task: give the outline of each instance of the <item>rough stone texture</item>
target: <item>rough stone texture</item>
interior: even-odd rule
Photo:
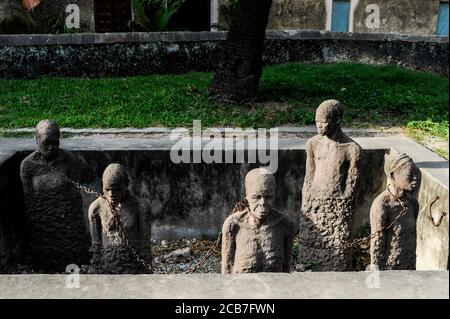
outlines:
[[[28,232],[27,238],[32,265],[37,272],[63,272],[69,264],[83,265],[87,263],[87,248],[88,242],[87,231],[83,216],[83,206],[81,193],[59,175],[51,170],[46,164],[49,163],[60,172],[76,180],[82,181],[83,171],[79,163],[71,153],[64,150],[59,149],[59,130],[55,122],[41,121],[36,128],[36,137],[39,150],[34,152],[24,159],[20,168],[20,176],[22,181]]]
[[[32,78],[44,76],[124,76],[165,73],[183,73],[189,71],[213,71],[216,67],[220,48],[227,33],[222,32],[198,32],[192,33],[180,32],[164,33],[72,34],[66,35],[0,35],[0,78]],[[293,62],[312,63],[324,63],[357,62],[369,64],[396,64],[409,68],[448,75],[448,37],[426,36],[403,36],[388,34],[347,34],[313,31],[267,32],[266,37],[264,59],[264,64],[280,64]]]
[[[312,266],[312,269],[319,271],[345,271],[351,269],[351,254],[348,248],[343,246],[350,242],[352,230],[355,198],[358,190],[361,171],[361,162],[362,150],[359,145],[342,132],[340,125],[343,114],[343,106],[339,101],[329,100],[322,103],[316,111],[316,121],[319,134],[311,139],[306,146],[306,169],[302,192],[302,206],[300,216],[300,223],[299,258],[301,263]]]
[[[247,173],[245,181],[246,191],[246,205],[230,215],[225,221],[222,230],[222,274],[262,272],[290,272],[291,257],[294,232],[294,223],[286,216],[273,210],[275,196],[276,182],[272,173],[262,168],[256,168]]]
[[[111,205],[115,208],[118,216],[122,222],[124,234],[130,242],[131,248],[135,250],[139,257],[147,262],[151,262],[151,241],[150,206],[143,200],[138,198],[132,194],[128,194],[128,187],[129,179],[125,169],[122,165],[112,164],[106,168],[103,177],[103,194],[105,194],[105,198],[99,198],[93,202],[89,208],[89,217],[92,245],[94,273],[114,273],[118,274],[135,273],[146,273],[145,267],[137,261],[130,251],[130,249],[119,234],[119,229],[111,211]]]
[[[416,191],[420,174],[418,169],[412,160],[406,155],[392,150],[385,156],[385,170],[387,178],[387,189],[376,198],[370,210],[371,232],[373,235],[383,228],[392,225],[392,227],[382,232],[371,240],[370,255],[371,253],[371,263],[378,266],[380,270],[414,270],[416,266],[416,221],[419,210],[419,203],[411,193]],[[398,219],[399,214],[405,214]]]
[[[323,298],[338,299],[428,299],[449,299],[449,271],[386,271],[379,273],[380,284],[379,288],[369,288],[367,284],[370,275],[375,275],[369,272],[347,272],[343,273],[325,272],[308,272],[288,274],[276,273],[243,274],[223,276],[219,274],[213,275],[204,274],[200,275],[98,275],[80,276],[80,289],[66,289],[67,276],[59,275],[28,275],[0,276],[0,298],[63,298],[92,299],[115,298],[126,299],[130,298],[175,299],[283,299]],[[291,313],[285,316],[290,317]]]
[[[39,157],[37,150],[23,160],[21,167],[21,174],[24,191],[26,218],[30,227],[28,240],[30,252],[33,257],[31,262],[37,271],[54,272],[63,272],[69,264],[83,265],[87,263],[87,246],[88,240],[86,226],[84,222],[82,197],[80,192],[54,172],[47,168]],[[60,172],[77,179],[79,173],[77,169],[78,161],[68,152],[60,150],[58,156],[52,163]]]
[[[352,0],[350,16],[350,25],[354,25],[352,32],[377,32],[411,34],[435,34],[438,14],[439,0],[426,0],[420,1],[398,0],[386,0],[375,2],[371,0]],[[332,0],[274,0],[269,18],[269,22],[268,29],[279,30],[325,30],[327,26],[327,19],[331,19]],[[370,4],[375,4],[379,6],[380,10],[380,29],[369,29],[366,25],[366,19],[370,13],[366,13],[366,7]],[[219,11],[219,24],[224,26],[224,20]],[[230,0],[219,0],[220,5]]]
[[[208,238],[215,239],[229,213],[233,208],[233,204],[245,197],[244,176],[255,164],[189,164],[175,165],[170,162],[170,147],[178,141],[168,139],[164,130],[149,130],[143,132],[155,131],[151,138],[144,134],[120,135],[97,134],[84,136],[87,130],[83,130],[83,135],[60,140],[63,148],[72,151],[80,163],[85,163],[91,171],[88,178],[94,182],[88,184],[100,193],[102,172],[112,162],[121,163],[127,167],[132,181],[130,188],[133,193],[150,201],[152,209],[152,235],[154,239]],[[361,181],[361,193],[355,206],[353,230],[355,234],[361,226],[369,223],[369,211],[374,200],[385,188],[386,180],[383,168],[385,151],[391,148],[409,155],[422,170],[422,179],[419,195],[420,209],[418,221],[417,252],[418,269],[447,269],[448,259],[448,214],[443,220],[440,227],[433,226],[429,218],[429,207],[437,195],[441,197],[433,207],[433,216],[441,210],[448,212],[448,162],[419,144],[401,135],[377,133],[372,130],[343,130],[364,148],[365,155],[363,159],[364,175]],[[313,136],[316,128],[279,128],[279,168],[277,175],[276,209],[287,214],[298,227],[300,206],[300,187],[303,183],[305,156],[305,145],[309,137]],[[2,179],[6,176],[6,192],[0,192],[0,210],[6,238],[12,238],[6,248],[11,261],[17,258],[11,254],[17,244],[14,224],[17,216],[23,215],[19,169],[21,161],[35,148],[35,140],[28,138],[0,138],[0,167]],[[84,195],[83,199],[86,221],[88,208],[96,197]],[[22,224],[17,229],[24,229]]]
[[[424,0],[420,1],[400,0],[387,0],[376,2],[369,0],[359,0],[356,6],[354,14],[354,27],[353,32],[373,32],[392,33],[415,34],[419,35],[424,34],[435,34],[440,0]],[[366,18],[369,14],[365,12],[367,5],[376,3],[380,9],[380,29],[369,29],[366,25]]]
[[[439,0],[412,1],[406,0],[386,0],[375,3],[380,7],[381,22],[380,29],[369,30],[364,23],[368,15],[365,11],[367,5],[375,2],[369,0],[354,0],[355,5],[353,17],[353,32],[390,32],[408,34],[435,34],[438,13]],[[304,29],[325,30],[327,18],[326,0],[274,0],[269,18],[269,24],[268,29],[280,30],[285,29]],[[92,31],[93,7],[93,0],[45,0],[36,9],[36,18],[45,14],[60,15],[65,15],[65,8],[68,3],[74,3],[79,5],[81,13],[81,32]],[[21,6],[21,0],[0,0],[0,21],[3,15],[2,13],[13,6],[13,2]],[[35,21],[35,31],[44,30],[48,26],[44,21]],[[219,11],[218,18],[220,26],[225,27],[224,18]],[[218,0],[219,5],[229,2],[229,0]]]
[[[323,30],[325,29],[326,13],[325,1],[307,0],[274,0],[272,6],[267,29],[272,30],[291,30],[296,29]]]
[[[431,270],[448,269],[449,263],[449,189],[430,174],[422,170],[421,183],[418,199],[420,204],[420,209],[417,221],[417,259],[416,270]],[[446,213],[442,220],[441,216]]]

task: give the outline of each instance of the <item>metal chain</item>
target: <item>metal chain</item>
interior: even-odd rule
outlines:
[[[119,238],[120,237],[127,247],[127,248],[131,254],[135,259],[137,261],[149,271],[149,273],[153,274],[157,273],[153,267],[152,265],[142,258],[141,258],[130,242],[125,233],[124,227],[123,223],[118,214],[118,210],[116,206],[115,206],[103,196],[102,196],[107,202],[113,216],[113,219],[118,229]],[[162,272],[157,272],[160,273]]]
[[[94,195],[98,198],[103,198],[107,202],[112,214],[114,223],[117,227],[119,236],[124,243],[131,254],[135,259],[139,263],[148,271],[153,274],[163,272],[156,272],[152,265],[140,257],[127,237],[125,233],[124,226],[118,214],[118,208],[113,205],[103,194],[95,191],[90,188],[79,183],[72,179],[66,175],[60,172],[49,162],[41,155],[41,158],[46,166],[53,172],[61,177],[66,181],[71,184],[76,188],[88,194]]]
[[[194,272],[202,265],[206,262],[211,255],[214,250],[221,244],[222,236],[222,232],[220,232],[217,238],[211,247],[204,255],[201,260],[190,269],[185,272],[185,274],[189,274]],[[235,205],[233,209],[230,213],[229,215],[231,215],[239,211],[249,208],[248,202],[245,198]]]
[[[206,252],[200,261],[193,266],[188,270],[183,273],[185,274],[190,274],[194,272],[202,265],[208,260],[214,250],[218,247],[221,242],[222,237],[222,233],[220,232],[216,240],[213,244],[211,248]]]
[[[394,220],[388,225],[382,227],[373,233],[372,233],[368,236],[358,239],[342,245],[338,245],[336,246],[332,245],[331,247],[337,249],[347,249],[355,247],[359,247],[363,244],[369,242],[374,238],[380,236],[384,231],[388,230],[393,227],[396,222],[403,216],[407,213],[407,208],[403,200],[391,192],[389,188],[387,188],[389,192],[395,199],[399,201],[402,208],[402,209],[398,214]],[[305,244],[309,244],[310,243],[302,242]]]
[[[42,157],[44,162],[49,169],[60,176],[66,181],[78,189],[88,194],[91,194],[99,198],[105,199],[110,209],[115,223],[118,229],[118,233],[120,237],[133,257],[152,274],[164,274],[167,272],[159,272],[154,269],[152,265],[140,257],[128,239],[125,233],[123,224],[118,214],[117,209],[103,194],[95,191],[90,188],[79,183],[64,174],[61,173]],[[387,226],[382,227],[370,235],[360,239],[357,239],[349,243],[331,247],[338,249],[357,247],[380,235],[385,231],[390,229],[399,219],[407,213],[407,208],[402,200],[391,192],[388,187],[388,190],[400,203],[402,210],[394,220]],[[208,260],[214,250],[221,244],[222,234],[220,231],[217,238],[209,250],[204,255],[200,261],[188,270],[183,273],[190,274],[194,272]],[[231,215],[238,211],[241,211],[248,208],[248,201],[245,199],[236,204],[234,208],[229,215]]]

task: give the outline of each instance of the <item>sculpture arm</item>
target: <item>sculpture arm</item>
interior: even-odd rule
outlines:
[[[361,154],[361,150],[359,146],[355,145],[349,153],[349,166],[347,174],[346,187],[344,193],[344,197],[347,198],[352,199],[355,194],[355,192],[360,174]]]
[[[315,170],[314,153],[312,143],[311,141],[307,143],[305,151],[306,151],[306,159],[305,174],[302,192],[303,195],[307,195],[312,186],[312,183],[314,178]]]
[[[31,198],[34,194],[34,190],[32,184],[31,177],[28,171],[28,165],[26,161],[21,162],[20,171],[20,176],[23,188],[25,202]]]
[[[22,184],[24,197],[25,215],[24,227],[26,228],[25,234],[27,242],[30,240],[29,235],[30,237],[31,231],[30,210],[36,205],[33,185],[32,184],[32,177],[30,174],[26,160],[21,163],[20,172],[20,176]]]
[[[371,264],[383,266],[385,261],[386,255],[386,232],[384,231],[371,239],[370,248]],[[376,200],[373,204],[370,211],[370,216],[371,234],[373,234],[379,230],[386,225],[387,219],[387,215],[382,206],[382,203],[380,203]]]
[[[94,202],[89,208],[88,216],[89,220],[90,231],[91,239],[91,248],[93,256],[92,255],[94,263],[99,259],[101,255],[102,239],[102,229],[100,217],[99,212],[100,207]]]
[[[222,274],[231,274],[233,269],[234,264],[235,252],[236,248],[235,237],[235,230],[234,221],[230,218],[225,221],[222,230]]]

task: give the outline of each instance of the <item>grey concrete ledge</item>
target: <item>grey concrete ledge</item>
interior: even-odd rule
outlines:
[[[392,148],[400,152],[408,154],[420,168],[444,185],[448,190],[449,184],[449,163],[438,155],[423,146],[408,138],[402,135],[380,136],[364,136],[357,132],[356,133],[348,132],[349,136],[353,138],[365,149],[388,149]],[[108,133],[110,134],[96,135],[78,136],[62,139],[61,146],[69,150],[101,151],[112,150],[140,150],[144,151],[153,150],[162,150],[168,151],[175,143],[179,142],[183,135],[173,139],[168,138],[164,133],[161,137],[151,138],[144,136],[126,136],[126,134],[120,134]],[[0,138],[0,165],[4,160],[13,155],[18,151],[30,151],[36,149],[35,140],[32,138]],[[281,150],[293,150],[304,149],[307,141],[312,135],[316,134],[311,132],[305,135],[285,137],[280,132],[276,149]],[[204,139],[203,144],[212,142],[209,139]],[[298,128],[301,131],[307,131],[312,129]],[[187,138],[185,143],[191,143]],[[223,143],[218,138],[217,143]],[[298,130],[295,127],[291,130]]]
[[[82,128],[78,129],[70,128],[60,128],[61,133],[72,135],[95,135],[116,134],[145,135],[150,137],[155,136],[159,138],[161,134],[166,135],[170,135],[175,128],[159,127],[152,127],[139,129],[135,128],[127,127],[125,128]],[[276,127],[280,135],[284,137],[308,137],[317,133],[317,128],[313,125],[307,125],[309,126],[295,127]],[[390,129],[386,130],[357,128],[343,128],[344,132],[353,136],[388,136],[401,134],[399,130],[394,130]],[[34,134],[36,128],[28,127],[29,128],[6,129],[0,129],[0,134]],[[212,128],[202,127],[202,129],[211,129],[226,134],[233,134],[253,128],[240,128],[222,127]],[[190,131],[192,133],[192,127],[183,127]]]
[[[286,274],[275,274],[265,273],[227,276],[221,275],[143,275],[81,275],[79,288],[66,288],[67,275],[8,275],[0,276],[0,298],[10,299],[19,298],[41,299],[46,298],[70,299],[75,298],[86,299],[95,298],[106,299],[110,298],[169,299],[290,299],[375,299],[379,298],[388,299],[425,299],[429,298],[438,299],[449,299],[449,271],[388,271],[375,273],[369,272],[350,272],[340,273],[332,272],[322,273],[310,272]]]
[[[172,42],[190,42],[221,41],[226,39],[227,32],[219,31],[221,32],[144,32],[122,33],[92,33],[62,34],[58,35],[52,34],[31,34],[9,35],[0,35],[0,46],[20,46],[63,45],[82,45],[99,44],[122,43]],[[307,40],[316,40],[320,39],[333,40],[395,41],[414,42],[426,42],[446,43],[450,42],[448,37],[432,35],[415,35],[401,34],[379,33],[337,33],[328,31],[314,30],[287,30],[283,31],[266,31],[266,39]]]

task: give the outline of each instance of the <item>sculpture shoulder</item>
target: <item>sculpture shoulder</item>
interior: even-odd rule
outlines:
[[[355,141],[346,135],[345,135],[343,143],[345,143],[349,150],[353,153],[359,155],[362,151],[362,147]]]
[[[89,207],[89,218],[93,218],[100,215],[99,214],[100,208],[105,204],[105,200],[102,198],[97,198],[94,202],[93,201]]]
[[[248,212],[246,211],[239,211],[230,215],[226,218],[224,223],[223,225],[223,229],[224,231],[230,229],[232,229],[238,226],[241,221],[247,217]]]
[[[305,148],[308,150],[309,150],[313,149],[316,145],[317,144],[321,142],[322,136],[318,135],[315,135],[315,136],[309,139],[306,144]]]
[[[382,216],[385,211],[385,207],[388,205],[389,199],[389,195],[386,190],[376,197],[371,206],[370,215],[372,217]]]
[[[33,170],[37,163],[35,159],[37,152],[38,151],[35,151],[29,155],[23,159],[23,160],[21,163],[20,170],[22,175],[26,175],[27,174],[32,170]]]

